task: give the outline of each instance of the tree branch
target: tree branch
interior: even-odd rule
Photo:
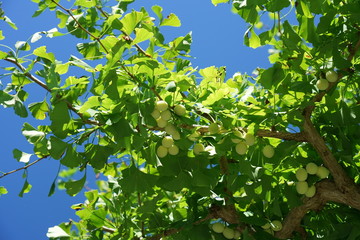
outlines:
[[[255,134],[256,136],[265,137],[277,138],[279,139],[296,141],[301,142],[308,142],[308,141],[304,133],[303,132],[297,133],[282,132],[260,129],[258,130],[257,130]]]
[[[4,60],[9,62],[17,66],[24,74],[27,77],[32,81],[37,84],[48,92],[51,93],[52,93],[52,91],[46,84],[36,77],[30,73],[26,71],[26,68],[21,64],[14,59],[6,58]],[[73,111],[76,114],[82,119],[84,123],[94,125],[100,125],[99,122],[87,119],[84,119],[83,114],[79,112],[78,111],[72,104],[67,101],[65,101],[69,110]],[[56,97],[60,98],[62,96],[56,95]]]
[[[61,9],[64,11],[73,19],[80,29],[81,29],[94,39],[99,43],[106,53],[108,53],[108,51],[103,44],[100,39],[100,38],[95,36],[84,27],[80,24],[80,23],[74,16],[71,11],[72,10],[67,9],[57,2],[53,0],[50,0],[55,4]]]
[[[317,211],[322,209],[327,202],[334,202],[344,204],[352,207],[356,209],[360,210],[360,201],[357,200],[360,199],[360,195],[358,191],[352,192],[348,192],[344,193],[338,190],[335,183],[328,180],[324,180],[315,184],[316,188],[316,193],[314,197],[310,198],[305,198],[303,204],[299,206],[292,209],[287,216],[283,222],[283,227],[280,231],[275,234],[276,238],[285,239],[291,238],[293,232],[299,229],[301,222],[302,218],[306,215],[308,211],[312,210]]]
[[[9,58],[5,58],[4,60],[9,62],[17,66],[24,74],[24,75],[37,84],[41,87],[45,89],[46,91],[51,92],[51,89],[48,88],[46,84],[28,72],[26,72],[26,68],[19,63],[14,59]]]
[[[344,75],[340,72],[338,75],[338,77],[337,81],[333,82],[329,82],[329,85],[327,89],[316,94],[311,100],[309,105],[304,109],[303,114],[306,115],[310,116],[312,112],[315,108],[315,105],[313,105],[317,102],[320,102],[325,95],[327,93],[335,86],[336,86],[338,82],[343,76]],[[349,50],[349,55],[347,58],[348,62],[352,61],[356,53],[359,51],[360,47],[360,32],[358,32],[359,38],[354,47]],[[343,69],[343,71],[348,71],[351,69]]]
[[[26,166],[16,169],[6,173],[3,173],[0,177],[0,179],[8,175],[12,174],[21,170],[22,170],[26,169],[35,164],[48,157],[50,156],[48,155],[46,156],[45,156],[36,160],[35,161],[31,163],[26,165]]]
[[[324,139],[320,135],[316,129],[308,116],[304,120],[304,131],[309,142],[314,148],[317,152],[323,161],[325,165],[331,173],[335,181],[337,187],[342,191],[353,191],[355,185],[352,179],[348,177],[348,176],[344,170],[338,162],[326,144]]]
[[[324,140],[315,127],[311,120],[312,113],[315,108],[315,103],[320,102],[327,92],[331,89],[336,86],[338,81],[344,76],[339,72],[337,81],[329,83],[329,87],[325,91],[321,91],[312,98],[308,106],[304,108],[303,113],[304,119],[304,129],[303,136],[314,148],[321,158],[325,165],[329,170],[334,179],[334,183],[327,180],[316,183],[317,194],[311,198],[306,198],[303,205],[296,207],[290,211],[284,221],[282,230],[276,233],[275,236],[282,239],[290,238],[293,232],[298,229],[302,229],[300,225],[301,221],[308,211],[313,210],[320,210],[328,201],[344,204],[354,208],[360,210],[360,189],[346,173],[334,156]],[[348,61],[352,61],[357,52],[360,48],[360,37],[354,48],[350,49],[349,52]],[[345,69],[344,71],[349,71],[349,69]]]
[[[138,51],[139,52],[146,56],[147,57],[152,58],[152,56],[150,55],[137,44],[133,44],[136,48]],[[108,18],[108,14],[100,7],[97,6],[96,8],[102,13],[100,14],[103,14],[105,18]],[[133,42],[133,39],[127,34],[122,30],[120,31],[126,36],[129,41]],[[120,22],[120,20],[118,19],[114,20]]]
[[[351,61],[354,57],[357,52],[358,50],[359,52],[360,46],[360,32],[359,30],[358,35],[359,39],[357,43],[356,42],[355,46],[349,49],[349,53],[350,53],[347,59],[349,61]]]
[[[106,232],[113,233],[117,230],[115,229],[104,226],[102,226],[102,230]]]

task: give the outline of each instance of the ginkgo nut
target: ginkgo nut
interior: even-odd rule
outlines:
[[[303,168],[299,168],[296,172],[296,177],[298,181],[304,181],[306,180],[308,175],[307,171]]]
[[[163,138],[162,141],[162,145],[167,148],[170,148],[174,143],[174,141],[172,137],[168,136],[167,136]]]
[[[326,72],[326,79],[330,82],[336,82],[338,78],[338,74],[333,70],[330,70]]]
[[[317,176],[322,179],[327,178],[329,174],[329,170],[325,167],[323,166],[319,166],[316,173]]]
[[[156,120],[158,127],[162,128],[167,127],[165,126],[169,123],[168,122],[160,117],[161,118],[156,119]]]
[[[186,114],[186,110],[185,106],[181,105],[176,105],[174,108],[175,115],[176,114],[180,116],[184,116]]]
[[[211,134],[215,134],[219,132],[219,127],[217,123],[211,123],[208,128],[209,133]]]
[[[275,152],[274,148],[270,145],[266,145],[263,149],[262,151],[264,156],[268,158],[272,158],[273,157]]]
[[[316,173],[318,169],[318,167],[315,163],[311,162],[306,165],[306,170],[308,174],[312,174],[312,175],[316,174]]]
[[[168,150],[168,153],[171,155],[177,155],[179,153],[179,149],[176,145],[172,145]]]
[[[224,231],[225,227],[225,226],[224,224],[220,222],[217,222],[212,225],[212,230],[217,233],[222,233]]]
[[[161,145],[157,148],[157,156],[161,158],[162,158],[166,156],[167,156],[168,152],[168,149],[165,147]]]
[[[242,155],[246,154],[247,148],[247,146],[245,142],[241,142],[237,144],[236,144],[235,148],[236,152],[240,155]]]
[[[282,225],[281,221],[277,220],[275,220],[271,222],[271,227],[273,231],[280,231],[282,229]]]
[[[225,227],[224,231],[222,232],[224,237],[227,239],[233,239],[235,235],[235,231],[232,229],[228,227]]]
[[[171,112],[168,110],[166,110],[160,113],[161,118],[165,120],[165,121],[169,121],[171,118]]]
[[[251,146],[255,144],[255,137],[254,135],[250,133],[246,133],[244,137],[245,141],[247,145]]]
[[[316,192],[316,188],[315,185],[313,185],[307,188],[309,189],[305,192],[305,196],[310,198],[314,196]]]
[[[300,194],[305,194],[308,189],[308,183],[305,181],[299,181],[301,182],[297,182],[296,185],[296,191]]]
[[[326,90],[328,88],[329,84],[329,83],[326,79],[320,78],[322,79],[319,79],[316,83],[317,88],[320,90]]]
[[[201,153],[202,152],[204,152],[205,148],[203,144],[199,143],[196,143],[193,148],[193,151],[195,155],[197,155]]]
[[[163,100],[158,100],[160,101],[157,101],[155,106],[156,108],[157,109],[161,112],[167,110],[168,108],[168,104],[167,102]]]

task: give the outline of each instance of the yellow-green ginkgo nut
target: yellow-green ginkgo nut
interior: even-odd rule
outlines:
[[[311,162],[306,165],[306,170],[308,174],[312,174],[313,175],[317,173],[318,167],[315,163]]]
[[[296,177],[298,181],[304,181],[306,180],[308,175],[307,171],[303,168],[299,168],[296,172]]]
[[[175,115],[176,114],[180,116],[184,116],[186,114],[186,110],[185,106],[181,105],[176,105],[174,108]]]
[[[203,144],[199,143],[196,143],[193,148],[193,151],[195,155],[197,155],[201,153],[202,152],[204,152],[205,148]]]
[[[268,158],[272,158],[273,157],[275,152],[273,147],[270,145],[266,145],[263,149],[262,151],[264,156]]]
[[[179,153],[179,149],[176,145],[172,145],[168,150],[169,154],[172,155],[177,155]]]
[[[309,189],[305,192],[305,196],[310,198],[314,196],[316,192],[316,188],[315,185],[313,185],[307,188]]]
[[[297,182],[296,185],[296,191],[300,194],[305,194],[308,189],[308,183],[305,181],[299,181],[301,182]]]
[[[165,147],[161,145],[160,145],[157,150],[157,156],[161,158],[162,158],[166,156],[167,156],[168,152],[168,149]]]
[[[212,225],[212,230],[217,233],[222,233],[224,231],[225,227],[225,226],[224,224],[220,222],[217,222]]]
[[[160,101],[157,101],[155,106],[156,108],[157,109],[161,112],[167,110],[168,108],[168,104],[167,102],[163,100],[158,100]]]
[[[247,148],[247,146],[245,142],[241,142],[237,144],[236,144],[235,148],[236,152],[240,155],[242,155],[246,154]]]
[[[170,148],[174,143],[174,141],[172,137],[168,136],[167,136],[163,138],[162,141],[162,145],[167,148]]]
[[[255,141],[255,137],[254,135],[250,133],[246,133],[246,135],[244,137],[246,144],[250,146],[254,145]]]

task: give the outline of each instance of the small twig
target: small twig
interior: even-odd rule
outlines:
[[[52,91],[46,84],[30,73],[28,72],[26,72],[26,68],[21,64],[14,59],[6,58],[4,60],[14,64],[15,65],[24,73],[24,75],[34,82],[47,91],[47,92],[52,93]],[[67,104],[68,109],[69,109],[79,116],[83,121],[85,123],[93,125],[100,125],[100,123],[99,122],[87,119],[84,119],[83,114],[79,112],[78,111],[72,104],[67,101],[64,102]],[[57,98],[61,98],[61,96],[60,95],[56,95]]]
[[[46,84],[28,72],[26,72],[26,68],[16,61],[15,59],[5,58],[4,60],[14,64],[15,65],[24,73],[24,75],[37,84],[46,90],[46,91],[51,92],[51,89],[48,88]]]
[[[80,24],[80,23],[75,17],[72,13],[71,10],[67,9],[57,2],[53,0],[51,0],[51,1],[68,14],[75,22],[80,29],[81,29],[94,39],[99,43],[106,53],[108,53],[108,51],[103,44],[100,39],[100,38],[95,36]]]
[[[152,56],[147,53],[146,52],[146,51],[141,48],[138,44],[134,44],[134,45],[137,49],[139,53],[140,52],[147,57],[152,58]],[[100,14],[103,14],[105,18],[108,18],[108,15],[101,7],[97,6],[96,8],[102,13]],[[133,40],[131,37],[122,30],[121,31],[127,38],[128,39],[132,42]],[[120,22],[119,18],[114,21],[118,21]]]
[[[280,10],[279,12],[278,10],[277,14],[278,20],[277,18],[278,22],[278,27],[279,29],[278,30],[280,35],[282,35],[281,24]]]
[[[146,236],[145,235],[145,228],[144,221],[141,221],[141,229],[142,237]],[[140,192],[137,192],[137,196],[138,200],[137,198],[138,202],[138,206],[141,207],[142,205],[141,197]]]
[[[68,14],[76,23],[80,29],[81,29],[91,37],[97,41],[102,47],[107,54],[109,53],[109,50],[107,49],[106,48],[101,41],[100,38],[95,36],[84,27],[81,24],[74,16],[71,12],[71,10],[65,8],[61,5],[53,0],[50,0],[54,3],[60,8]],[[140,81],[133,75],[133,74],[129,72],[123,64],[120,64],[121,68],[134,80],[138,82]]]
[[[8,175],[12,174],[21,170],[22,170],[26,169],[42,160],[50,156],[48,155],[46,156],[45,156],[34,161],[35,162],[30,163],[25,166],[11,171],[6,173],[3,173],[0,177],[0,179]]]
[[[150,90],[156,95],[159,100],[162,100],[162,98],[159,94],[155,89],[155,87],[151,87]]]
[[[102,230],[109,233],[113,233],[117,230],[115,229],[104,226],[102,226]]]

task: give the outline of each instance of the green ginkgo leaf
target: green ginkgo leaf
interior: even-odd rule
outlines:
[[[86,180],[86,174],[79,180],[74,181],[72,180],[70,181],[65,183],[65,185],[66,191],[68,195],[73,196],[77,195],[83,188]]]
[[[48,238],[52,238],[56,239],[66,237],[64,238],[70,237],[70,235],[66,233],[63,229],[58,226],[56,226],[48,228],[48,233],[47,231],[46,235]]]
[[[171,13],[165,18],[164,18],[160,25],[161,26],[168,26],[179,27],[181,26],[181,22],[179,18],[173,13]]]

